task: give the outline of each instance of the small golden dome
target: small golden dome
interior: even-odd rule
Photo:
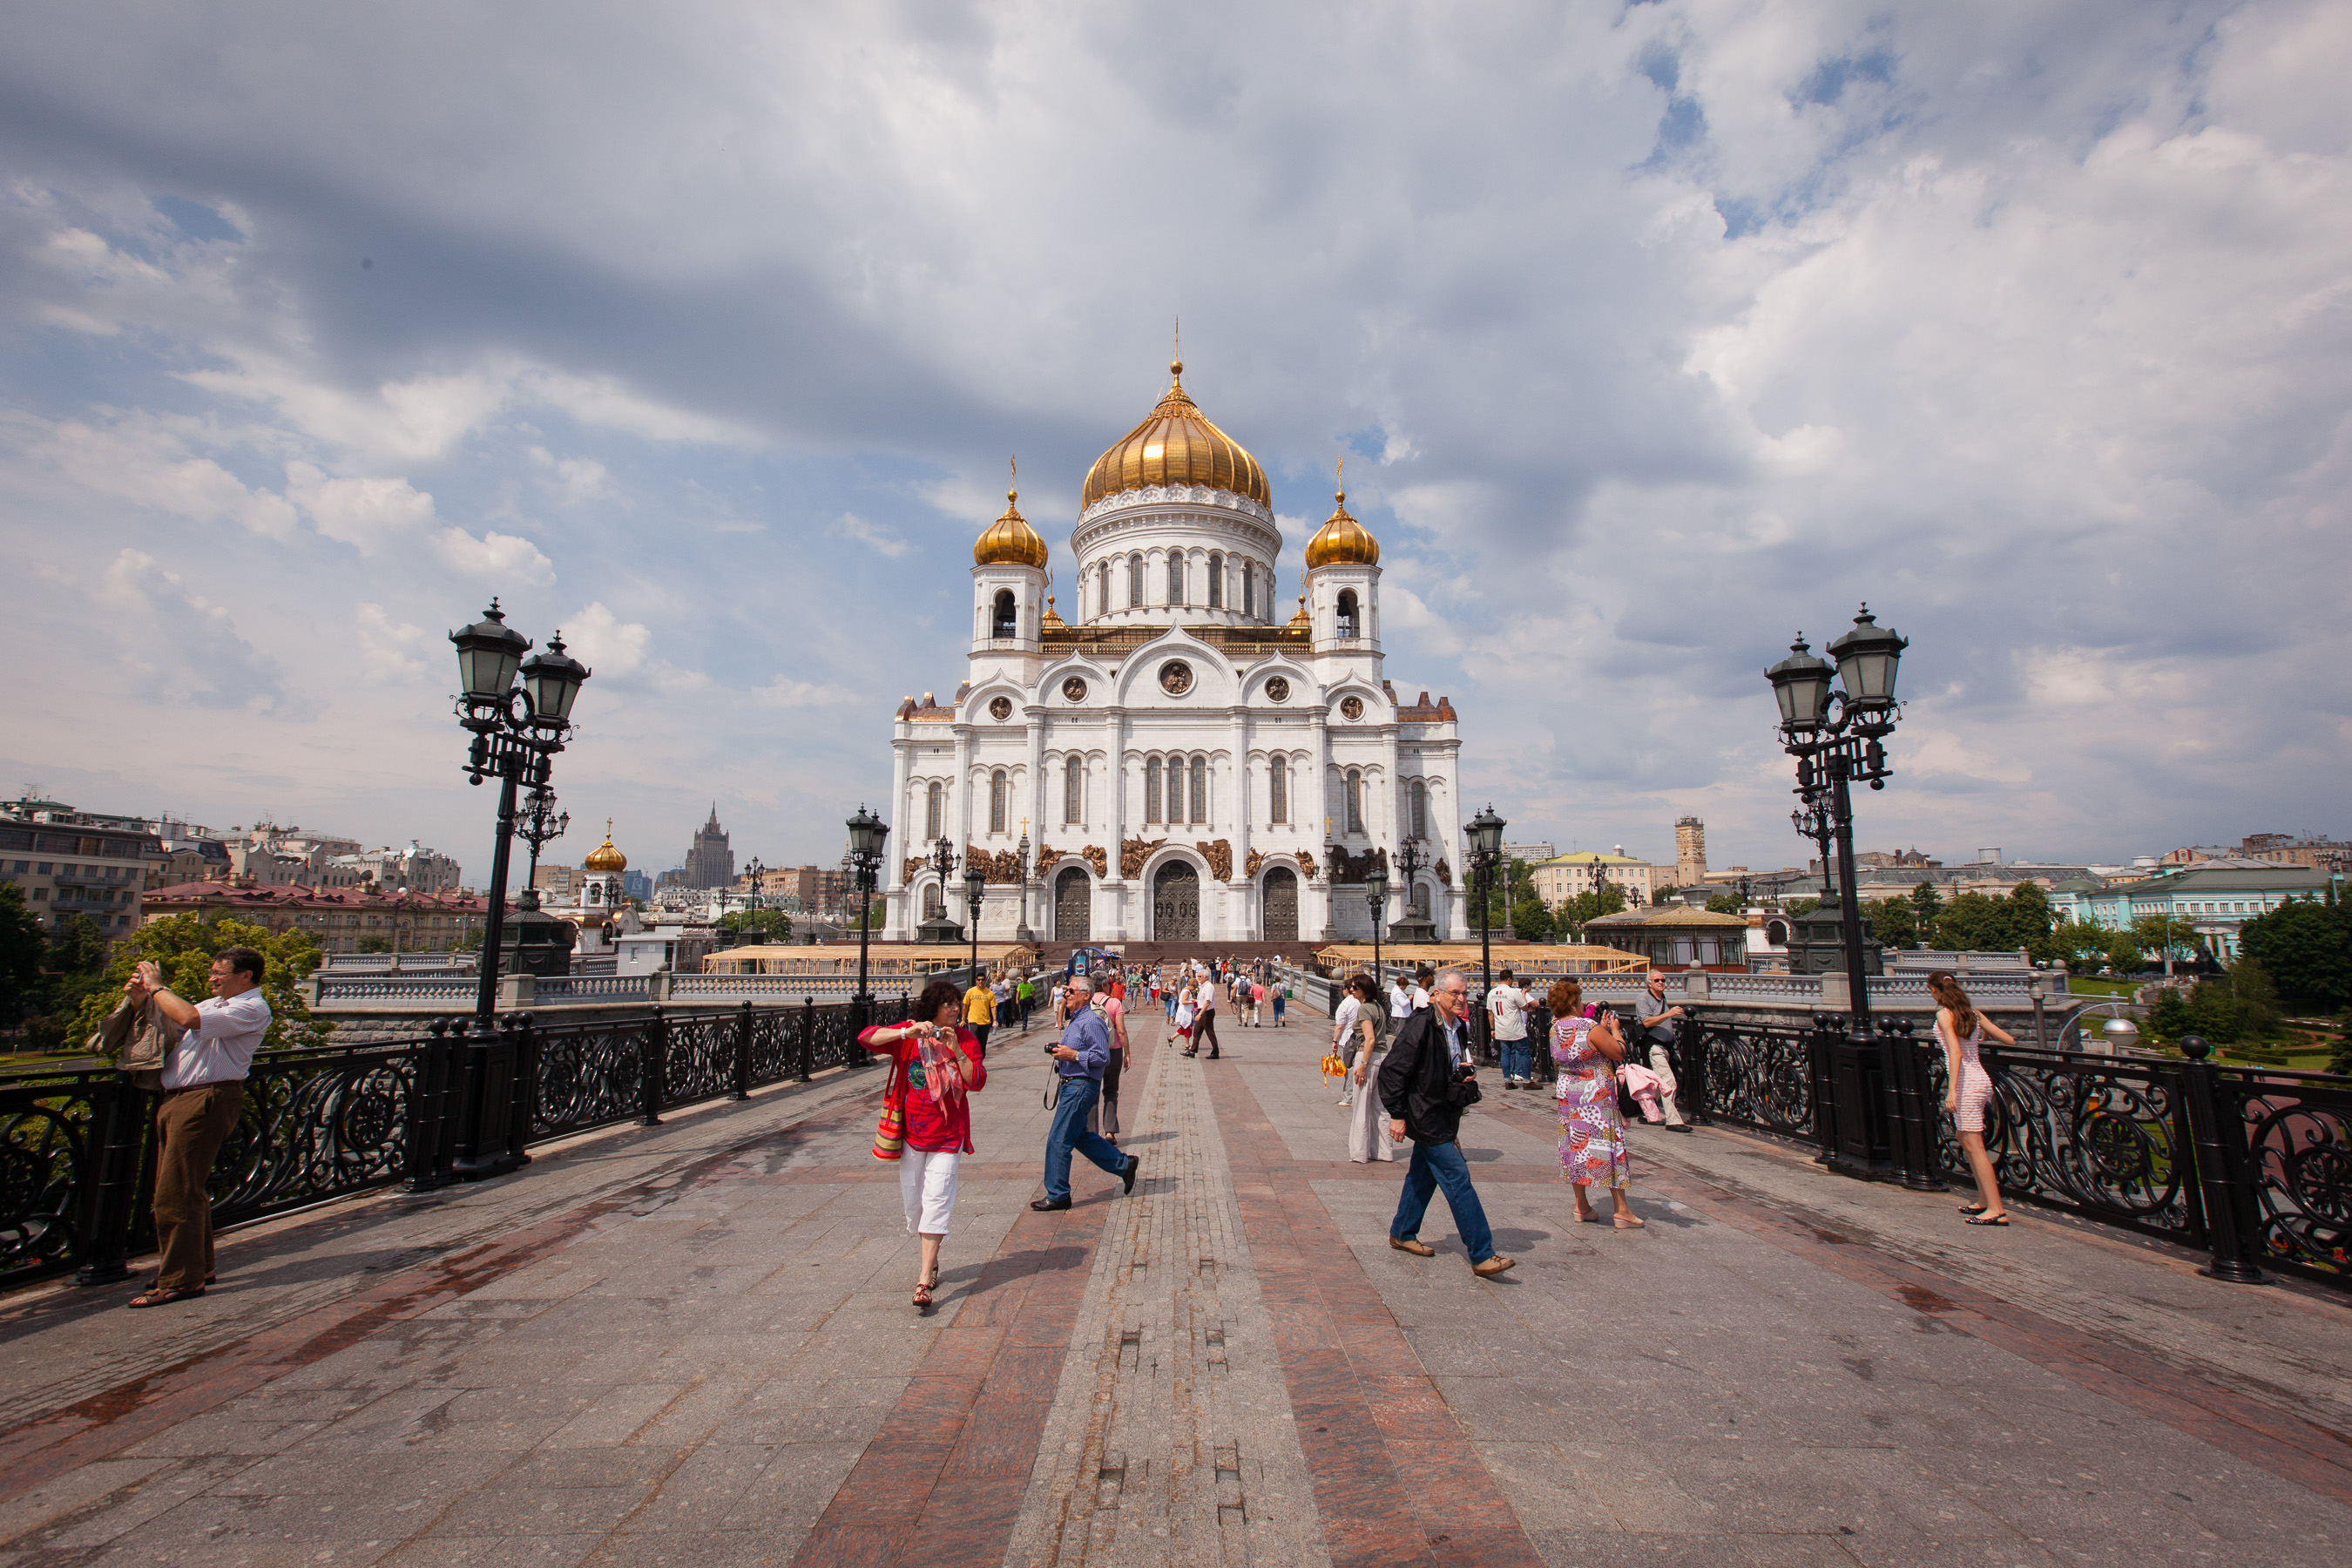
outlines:
[[[1310,570],[1331,564],[1377,565],[1381,550],[1373,536],[1344,509],[1345,490],[1335,492],[1335,510],[1307,543],[1305,552],[1305,565]]]
[[[1173,384],[1147,418],[1099,458],[1089,472],[1082,494],[1082,510],[1110,495],[1153,486],[1202,486],[1245,496],[1271,509],[1270,490],[1264,471],[1255,458],[1204,416],[1181,386],[1181,360],[1171,363]]]
[[[1298,608],[1288,624],[1289,627],[1299,629],[1311,629],[1312,622],[1307,605],[1307,595],[1301,595],[1297,598]]]
[[[626,858],[613,843],[611,833],[612,821],[608,819],[606,835],[602,845],[586,857],[583,868],[592,873],[624,872],[627,867]]]
[[[1055,609],[1055,596],[1050,595],[1047,597],[1047,606],[1041,622],[1041,629],[1066,629],[1066,624]]]
[[[1006,510],[977,539],[972,552],[975,564],[1012,563],[1042,570],[1047,565],[1048,552],[1045,542],[1017,510],[1017,489],[1008,489]]]

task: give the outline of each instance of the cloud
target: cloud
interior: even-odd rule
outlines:
[[[572,653],[598,674],[606,677],[622,677],[635,673],[643,664],[653,637],[646,625],[623,622],[601,601],[594,601],[572,616],[560,629]]]
[[[181,578],[142,552],[127,549],[119,553],[104,575],[98,600],[119,634],[118,645],[134,700],[260,710],[278,704],[284,695],[275,662],[239,636],[226,608],[185,591]]]
[[[841,684],[801,681],[779,673],[765,686],[754,689],[751,695],[755,700],[771,707],[791,709],[835,705],[862,700],[859,693]]]
[[[900,559],[914,553],[915,546],[908,541],[894,536],[853,512],[844,512],[835,526],[835,531],[840,536],[865,545],[887,559]]]
[[[5,426],[23,457],[72,489],[197,522],[226,520],[255,534],[281,539],[294,531],[295,510],[275,492],[250,487],[212,458],[189,455],[186,433],[173,421],[146,414],[127,414],[104,424],[19,417]]]

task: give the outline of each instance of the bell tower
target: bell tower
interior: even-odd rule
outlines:
[[[972,651],[975,656],[995,651],[1034,654],[1040,650],[1040,633],[1045,612],[1045,571],[1049,555],[1045,541],[1017,510],[1017,488],[1008,488],[1006,510],[975,541]]]
[[[1379,652],[1378,592],[1380,547],[1372,534],[1346,510],[1344,487],[1335,490],[1335,510],[1307,543],[1305,552],[1308,605],[1313,629],[1313,647],[1316,652]]]

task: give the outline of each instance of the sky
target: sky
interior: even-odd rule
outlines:
[[[1085,469],[1157,400],[1179,315],[1188,391],[1267,468],[1286,533],[1285,596],[1345,455],[1349,509],[1380,537],[1388,675],[1460,710],[1465,787],[1528,838],[1671,858],[1675,817],[1705,818],[1713,866],[1802,864],[1764,669],[1801,629],[1818,647],[1868,605],[1908,637],[1888,787],[1859,802],[1860,847],[2101,861],[2270,831],[2352,834],[2352,620],[2343,609],[2352,475],[2352,6],[2185,0],[1664,0],[1652,4],[1056,4],[314,5],[91,0],[0,6],[0,516],[9,569],[0,789],[228,826],[262,820],[440,848],[485,877],[494,803],[463,781],[448,633],[499,595],[519,629],[564,638],[593,668],[555,784],[574,825],[548,858],[578,862],[609,818],[635,867],[675,866],[714,800],[740,860],[835,861],[850,812],[887,795],[892,708],[962,678],[971,538],[1001,510],[1009,455],[1061,581]]]

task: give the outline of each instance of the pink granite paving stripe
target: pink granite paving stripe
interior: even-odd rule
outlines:
[[[1292,1161],[1247,1084],[1221,1063],[1205,1070],[1260,1289],[1276,1324],[1276,1344],[1334,1568],[1439,1563],[1540,1568],[1541,1557],[1312,1185],[1328,1163]],[[1345,1169],[1394,1184],[1403,1175],[1402,1163]]]

